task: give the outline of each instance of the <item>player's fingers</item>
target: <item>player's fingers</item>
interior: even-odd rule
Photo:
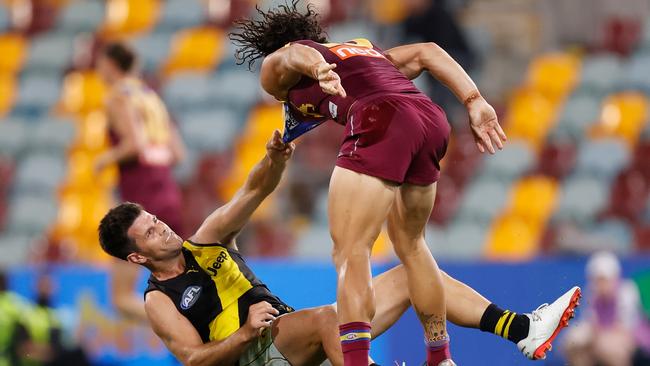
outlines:
[[[282,140],[282,136],[280,131],[276,129],[273,134],[272,140],[275,147],[278,148],[282,148],[284,144]]]
[[[503,149],[503,144],[500,138],[495,130],[490,130],[488,133],[493,143],[501,150]]]
[[[344,98],[348,95],[347,94],[345,90],[341,84],[339,82],[339,95]]]
[[[321,79],[323,81],[332,81],[336,79],[336,75],[335,73],[330,71],[331,72],[326,73]]]
[[[507,136],[502,128],[498,122],[496,124],[496,129],[498,134],[502,141],[507,141]]]
[[[477,140],[476,143],[477,147],[480,152],[480,153],[484,153],[485,151],[485,150],[480,140]]]
[[[272,327],[270,326],[274,323],[273,322],[272,320],[270,320],[266,321],[260,322],[260,328],[267,328]]]
[[[338,88],[337,87],[332,85],[328,85],[328,93],[332,95],[335,95],[339,94]]]
[[[487,133],[482,133],[480,136],[484,146],[485,146],[490,154],[494,154],[495,152],[494,148],[490,139],[490,138]]]
[[[268,313],[262,318],[264,322],[271,322],[275,320],[276,318],[277,317],[272,314]]]

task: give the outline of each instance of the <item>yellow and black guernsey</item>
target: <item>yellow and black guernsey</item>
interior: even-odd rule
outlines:
[[[178,276],[164,281],[157,280],[152,274],[149,278],[145,295],[151,291],[161,291],[171,299],[180,313],[187,318],[199,333],[204,343],[215,340],[223,340],[239,329],[246,322],[250,305],[263,301],[267,301],[282,314],[294,311],[270,291],[254,274],[237,251],[220,244],[198,244],[188,240],[183,243],[182,253],[186,261],[185,272]]]

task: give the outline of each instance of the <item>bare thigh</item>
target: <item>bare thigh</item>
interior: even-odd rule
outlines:
[[[327,305],[298,311],[283,316],[274,321],[272,331],[275,346],[290,363],[295,366],[319,365],[328,358],[333,365],[343,365],[342,354],[338,334],[338,327],[335,306]]]

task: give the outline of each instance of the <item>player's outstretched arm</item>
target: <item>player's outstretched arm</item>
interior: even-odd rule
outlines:
[[[147,294],[145,302],[145,310],[154,331],[161,339],[167,347],[184,365],[193,366],[214,366],[225,365],[229,366],[235,364],[251,342],[259,336],[261,329],[270,327],[271,322],[279,312],[269,304],[264,302],[252,305],[249,309],[249,317],[246,323],[234,333],[222,341],[214,341],[204,344],[200,336],[190,322],[178,312],[171,300],[164,294],[158,291],[152,291]]]
[[[267,154],[251,171],[244,185],[234,196],[230,201],[213,212],[202,224],[190,240],[200,243],[217,243],[227,244],[231,241],[248,221],[253,213],[268,195],[273,192],[279,183],[286,166],[286,162],[291,156],[295,147],[294,143],[285,144],[282,140],[280,132],[276,129],[267,145]]]
[[[324,92],[333,95],[339,95],[345,98],[346,94],[341,84],[340,77],[333,70],[337,64],[328,64],[322,55],[317,51],[311,47],[300,44],[292,44],[278,50],[265,58],[261,70],[261,84],[265,91],[266,91],[277,99],[282,101],[286,100],[288,90],[296,84],[302,76],[306,76],[318,80],[320,85]]]
[[[479,151],[494,153],[495,151],[493,144],[502,149],[507,137],[498,122],[497,116],[494,110],[481,95],[475,83],[460,65],[443,49],[434,43],[430,42],[399,46],[385,52],[388,59],[409,79],[413,79],[420,75],[423,71],[427,71],[439,81],[449,88],[456,96],[461,103],[467,107],[470,119],[470,126],[474,135]]]

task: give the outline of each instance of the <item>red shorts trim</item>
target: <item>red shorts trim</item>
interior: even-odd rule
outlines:
[[[336,163],[337,166],[400,184],[429,185],[437,181],[440,174],[440,161],[446,152],[450,130],[444,111],[427,97],[420,94],[390,94],[369,97],[356,102],[350,112],[345,129],[345,134]]]

